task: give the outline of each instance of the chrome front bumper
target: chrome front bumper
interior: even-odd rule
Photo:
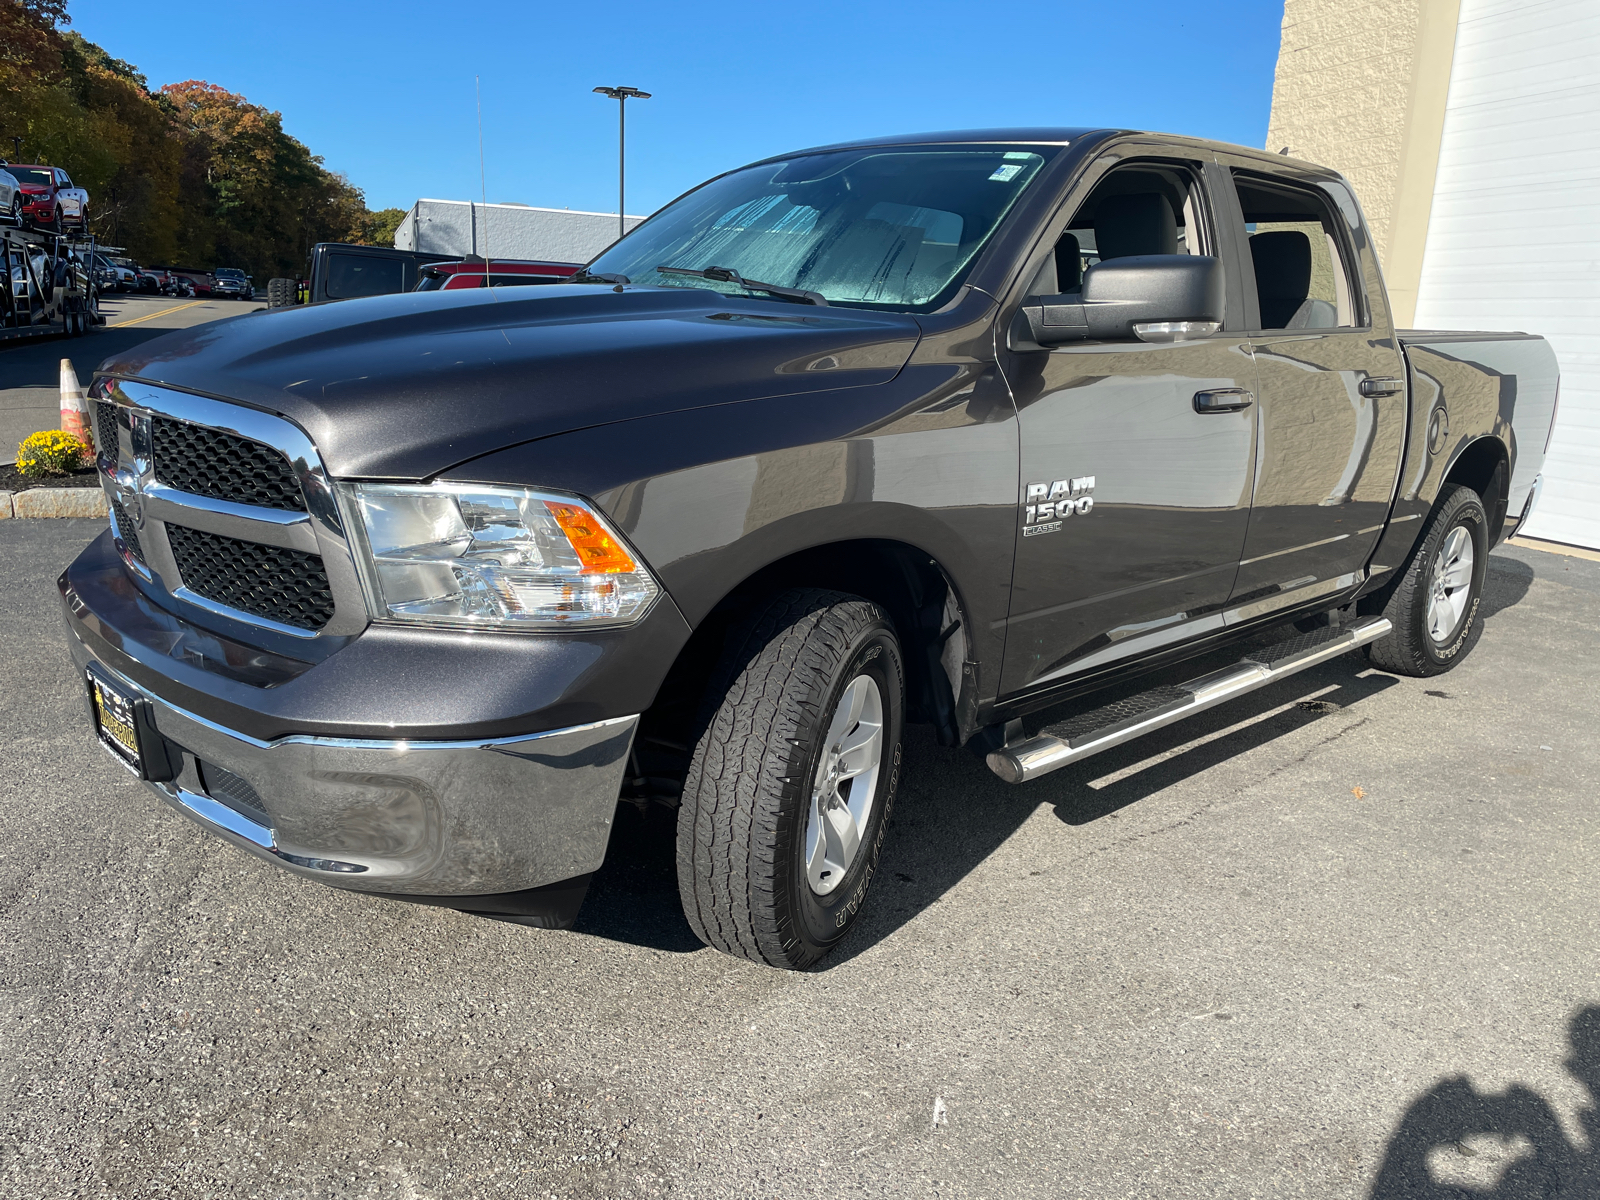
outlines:
[[[164,800],[226,841],[286,869],[339,887],[423,898],[487,896],[539,888],[594,872],[604,858],[620,788],[638,718],[630,716],[520,737],[462,741],[356,739],[296,736],[261,742],[165,702],[97,661],[96,668],[131,695],[149,699],[158,733],[183,751],[183,769],[171,783],[146,783]],[[259,803],[240,803],[237,783],[219,788],[217,768],[245,782]],[[73,655],[81,672],[92,659],[87,646],[73,637]]]

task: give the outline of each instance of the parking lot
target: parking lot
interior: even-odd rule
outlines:
[[[98,362],[164,333],[250,311],[262,306],[241,301],[200,298],[177,299],[126,294],[102,295],[100,309],[107,323],[84,338],[46,338],[0,348],[0,465],[14,463],[17,443],[36,430],[59,428],[59,399],[60,359],[71,358],[81,381],[86,387]]]
[[[917,732],[867,920],[821,971],[786,975],[701,949],[678,911],[667,821],[621,816],[617,840],[575,931],[544,931],[339,892],[286,876],[216,841],[147,794],[93,743],[55,609],[54,576],[99,527],[90,521],[0,522],[0,972],[0,1193],[5,1196],[810,1197],[1232,1197],[1444,1195],[1423,1185],[1486,1186],[1506,1174],[1510,1195],[1600,1195],[1600,977],[1595,972],[1600,562],[1504,547],[1492,558],[1481,643],[1459,669],[1434,681],[1390,678],[1351,655],[1020,789]]]

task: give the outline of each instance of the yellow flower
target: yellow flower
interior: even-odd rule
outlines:
[[[32,434],[20,443],[17,451],[16,470],[26,478],[39,478],[49,475],[64,475],[79,469],[90,455],[89,447],[72,435],[60,430],[48,430]]]

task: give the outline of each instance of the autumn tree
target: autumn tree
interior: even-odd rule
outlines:
[[[91,228],[103,242],[123,246],[140,261],[200,266],[238,266],[260,278],[301,273],[311,246],[321,240],[369,241],[389,229],[388,214],[371,214],[361,191],[282,129],[282,116],[205,80],[189,80],[151,92],[142,73],[70,30],[65,0],[0,0],[0,154],[10,150],[9,137],[21,136],[23,160],[63,166],[90,195]]]

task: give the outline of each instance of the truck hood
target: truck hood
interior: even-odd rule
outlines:
[[[348,478],[424,479],[480,455],[540,437],[627,419],[751,399],[881,384],[893,378],[908,359],[921,333],[914,318],[904,315],[732,297],[697,288],[631,288],[564,284],[404,294],[248,314],[155,338],[103,363],[99,372],[240,402],[282,415],[299,424],[316,443],[332,476]]]

